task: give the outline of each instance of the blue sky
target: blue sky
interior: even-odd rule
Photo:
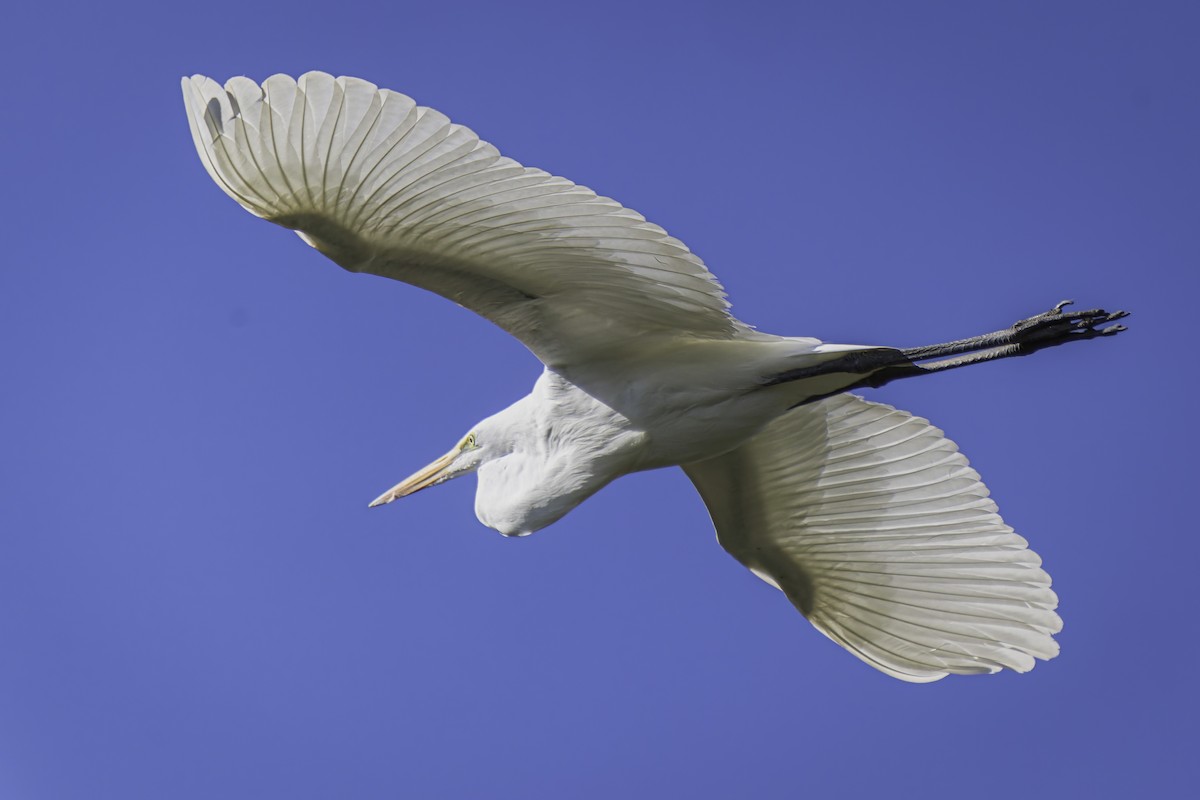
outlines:
[[[1200,98],[1194,3],[406,3],[117,3],[11,9],[0,42],[6,81],[3,172],[6,251],[0,282],[5,387],[0,402],[0,796],[7,798],[494,798],[974,796],[1177,796],[1196,784],[1196,565],[1194,316],[1200,255]],[[686,241],[724,281],[739,316],[767,331],[902,347],[998,329],[1065,298],[1135,311],[1125,336],[889,387],[871,395],[932,419],[963,447],[1013,525],[1043,557],[1061,598],[1063,655],[1029,672],[910,686],[878,674],[820,636],[783,599],[720,551],[700,499],[677,469],[620,479],[555,526],[525,540],[504,540],[475,522],[468,479],[368,512],[368,500],[448,448],[474,422],[527,392],[540,366],[518,343],[449,302],[402,285],[343,273],[288,233],[251,218],[213,186],[192,150],[177,82],[183,74],[266,76],[312,69],[359,76],[438,108],[514,157],[612,195]]]

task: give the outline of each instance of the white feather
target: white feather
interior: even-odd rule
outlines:
[[[195,146],[215,183],[253,214],[290,228],[345,268],[405,281],[441,294],[485,316],[520,339],[549,366],[565,367],[646,343],[649,337],[719,339],[756,336],[730,315],[720,284],[688,248],[636,213],[569,181],[506,159],[468,129],[402,95],[356,79],[311,72],[296,80],[276,74],[259,86],[245,78],[233,78],[224,87],[201,75],[182,80]]]
[[[1056,596],[1036,554],[1000,518],[985,486],[954,444],[924,419],[849,395],[839,395],[789,411],[735,451],[684,467],[708,505],[722,546],[756,574],[782,590],[819,630],[877,669],[915,683],[936,680],[946,675],[1031,669],[1035,658],[1051,659],[1059,650],[1051,635],[1061,629]]]

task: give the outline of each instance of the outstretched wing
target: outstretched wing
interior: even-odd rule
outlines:
[[[202,75],[183,79],[182,86],[195,145],[210,175],[223,190],[253,214],[292,229],[344,268],[401,280],[442,295],[486,317],[514,335],[551,367],[615,355],[650,336],[732,338],[749,330],[731,316],[720,283],[682,243],[640,215],[584,187],[507,159],[468,129],[402,95],[356,79],[311,72],[297,80],[276,74],[260,86],[245,78],[233,78],[223,87]]]
[[[877,669],[909,682],[929,682],[951,674],[994,672],[1004,667],[1027,672],[1036,658],[1049,659],[1059,652],[1052,635],[1062,629],[1050,578],[1040,567],[1040,558],[1000,518],[985,486],[954,443],[924,419],[850,395],[839,395],[790,411],[734,452],[684,467],[706,502],[723,548],[765,580],[777,586],[819,630]]]

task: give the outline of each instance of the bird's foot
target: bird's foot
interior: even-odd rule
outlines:
[[[1111,336],[1126,330],[1125,325],[1105,325],[1129,315],[1126,311],[1108,312],[1102,309],[1092,309],[1081,311],[1064,311],[1074,303],[1070,299],[1059,303],[1050,311],[1019,321],[1012,326],[1012,342],[1020,346],[1022,354],[1074,340],[1084,340],[1104,336]]]

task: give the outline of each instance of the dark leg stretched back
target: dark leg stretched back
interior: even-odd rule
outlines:
[[[852,352],[819,365],[789,371],[765,378],[763,385],[771,386],[832,373],[861,374],[862,378],[842,391],[868,387],[879,387],[894,380],[932,373],[997,359],[1028,355],[1039,350],[1071,342],[1113,335],[1126,330],[1125,326],[1111,323],[1128,315],[1125,311],[1107,312],[1100,309],[1073,312],[1063,311],[1072,301],[1063,301],[1047,312],[1019,321],[1009,328],[984,335],[928,346],[903,349],[879,348]],[[804,403],[822,398],[813,396]]]
[[[1112,325],[1102,328],[1096,327],[1129,316],[1126,311],[1108,312],[1100,309],[1072,312],[1063,311],[1073,301],[1062,301],[1049,311],[1020,321],[1005,330],[931,346],[904,349],[900,351],[912,362],[967,353],[976,353],[996,349],[1000,351],[983,357],[974,357],[958,363],[948,363],[943,369],[983,360],[1030,354],[1038,350],[1072,341],[1113,335],[1127,329],[1122,325]],[[940,361],[926,366],[927,370]]]

